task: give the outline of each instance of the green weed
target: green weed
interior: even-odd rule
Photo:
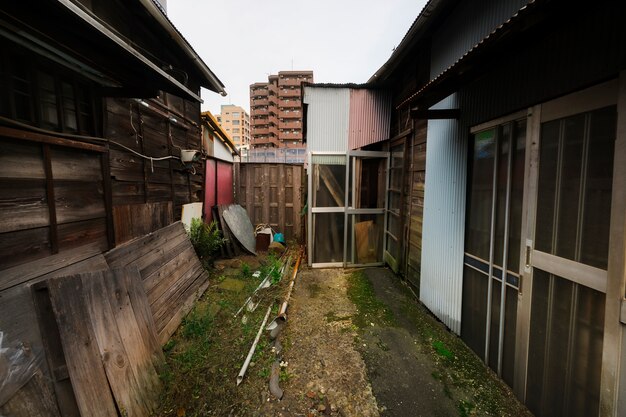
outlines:
[[[215,221],[214,221],[207,225],[201,218],[193,218],[187,232],[198,256],[206,267],[211,265],[215,254],[223,244],[224,240],[221,236]]]

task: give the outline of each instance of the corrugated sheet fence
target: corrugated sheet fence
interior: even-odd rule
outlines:
[[[420,300],[455,333],[460,334],[462,296],[465,213],[467,157],[467,138],[459,134],[456,120],[433,120],[428,122],[428,145],[426,151],[426,176],[423,225]],[[456,104],[456,98],[452,96],[441,103],[439,108],[453,108]]]

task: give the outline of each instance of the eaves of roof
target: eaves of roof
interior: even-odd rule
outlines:
[[[511,17],[497,27],[479,42],[471,48],[453,64],[397,105],[396,110],[410,103],[417,103],[420,108],[427,108],[448,96],[463,83],[470,81],[482,73],[482,67],[488,63],[490,57],[510,43],[520,39],[520,36],[545,20],[548,12],[539,13],[544,5],[549,3],[543,0],[529,0],[527,4]]]
[[[148,12],[163,28],[172,38],[176,43],[185,53],[204,77],[205,79],[201,85],[224,96],[227,94],[224,85],[201,58],[188,42],[159,7],[155,4],[154,0],[138,0]]]
[[[209,111],[201,112],[201,119],[204,124],[210,128],[216,135],[227,147],[231,149],[231,153],[234,155],[238,155],[240,154],[235,145],[233,141],[230,137],[227,132],[225,132],[213,114]]]

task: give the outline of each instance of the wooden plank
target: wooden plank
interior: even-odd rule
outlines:
[[[103,253],[108,247],[107,231],[106,218],[97,218],[97,219],[81,221],[65,224],[58,225],[58,233],[59,249],[61,252],[82,246],[89,243],[94,243],[98,245]]]
[[[185,293],[192,284],[198,275],[203,271],[203,267],[198,263],[191,263],[189,268],[181,274],[176,276],[166,288],[162,295],[151,304],[151,308],[157,330],[160,331],[162,328],[162,324],[168,322],[170,318],[177,309],[180,296]]]
[[[61,417],[53,393],[46,382],[44,376],[38,371],[23,388],[17,391],[15,395],[0,407],[0,415],[15,417]]]
[[[101,182],[103,178],[101,167],[100,153],[95,153],[81,150],[62,148],[51,148],[50,152],[51,160],[52,173],[55,180],[74,180],[78,179],[82,181],[93,182]]]
[[[90,320],[90,313],[83,296],[83,289],[80,274],[48,280],[48,288],[52,306],[58,326],[68,370],[80,412],[84,416],[90,416],[117,417],[117,412],[102,363],[93,328],[89,325],[84,324]]]
[[[166,343],[179,326],[183,319],[189,312],[195,303],[208,288],[209,282],[208,276],[204,270],[189,288],[187,292],[181,297],[183,301],[180,305],[179,309],[173,314],[168,322],[162,326],[162,328],[159,334],[159,340],[162,346]]]
[[[158,333],[153,318],[151,309],[141,277],[137,268],[129,268],[128,272],[126,275],[128,292],[137,323],[141,333],[141,337],[149,351],[151,352],[153,365],[157,370],[161,368],[165,360],[161,347],[157,338]]]
[[[106,276],[104,282],[120,336],[128,357],[131,368],[140,386],[143,400],[151,410],[156,409],[160,384],[159,378],[153,363],[153,353],[140,336],[142,332],[137,322],[131,302],[127,283],[130,279],[125,275],[129,274],[129,269],[113,269]]]
[[[108,263],[112,268],[125,266],[142,257],[151,252],[159,246],[185,232],[182,223],[179,221],[141,238],[123,244],[106,253],[105,257]]]
[[[89,150],[97,152],[106,152],[106,147],[85,142],[80,142],[49,135],[32,132],[26,130],[16,129],[5,127],[0,127],[0,136],[17,139],[43,143],[51,145],[56,145],[81,149]]]
[[[35,278],[40,277],[58,270],[72,264],[85,260],[101,253],[100,246],[96,243],[85,245],[84,246],[31,262],[26,265],[20,265],[4,270],[0,274],[0,291],[20,284]]]
[[[129,416],[148,416],[151,410],[146,403],[142,401],[144,397],[141,386],[133,371],[131,363],[118,328],[120,325],[112,308],[109,298],[115,298],[118,294],[109,294],[105,284],[110,278],[111,273],[96,272],[81,275],[83,290],[89,312],[90,322],[84,325],[92,326],[108,381],[114,396],[118,409],[123,410]]]
[[[143,275],[143,285],[150,301],[153,302],[155,298],[160,296],[160,287],[163,287],[163,282],[171,275],[184,268],[187,263],[191,262],[191,258],[195,251],[189,242],[182,242],[171,252],[175,252],[175,256],[170,259],[153,272],[148,275]]]
[[[40,144],[16,141],[0,138],[0,178],[9,178],[14,179],[18,178],[46,180],[43,159],[42,148]]]
[[[46,195],[46,183],[39,179],[27,180],[5,179],[0,179],[0,233],[4,233],[26,229],[41,227],[49,225],[49,210]]]

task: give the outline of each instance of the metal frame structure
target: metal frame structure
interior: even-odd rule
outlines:
[[[309,174],[308,179],[308,231],[307,235],[308,245],[308,261],[310,266],[314,268],[343,267],[382,266],[384,262],[362,264],[353,263],[355,246],[353,230],[348,230],[350,216],[365,214],[384,215],[384,221],[383,237],[385,236],[387,230],[388,210],[388,197],[390,157],[390,152],[353,150],[346,153],[338,152],[308,152],[307,158]],[[341,156],[345,157],[346,172],[343,207],[313,207],[313,176],[311,172],[313,165],[313,159],[315,155],[326,156]],[[384,208],[355,208],[356,183],[355,179],[356,173],[356,165],[354,161],[358,158],[375,158],[386,159],[385,172]],[[344,213],[343,258],[343,262],[313,262],[315,239],[315,234],[313,228],[314,223],[313,216],[319,213]],[[348,252],[348,232],[352,241],[350,256]],[[386,252],[386,240],[383,238],[383,244],[382,253]],[[348,201],[351,194],[352,200]]]

